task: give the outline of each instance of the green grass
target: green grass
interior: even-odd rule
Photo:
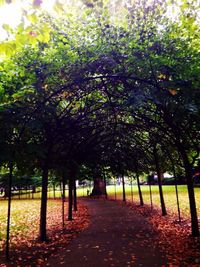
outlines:
[[[41,189],[39,188],[37,188],[37,192],[33,194],[32,195],[32,191],[27,191],[29,192],[23,191],[21,191],[22,194],[20,195],[16,194],[11,198],[16,199],[32,199],[32,198],[36,199],[41,198]],[[77,189],[77,196],[81,197],[82,196],[87,196],[87,189],[88,191],[88,188],[91,193],[91,188],[87,187],[81,187]],[[48,191],[48,198],[54,198],[54,193],[52,188],[49,188]],[[61,198],[62,192],[57,188],[55,192],[55,197],[57,198]],[[66,190],[65,192],[66,194],[66,198],[68,195],[68,190]]]
[[[40,217],[40,209],[41,199],[23,199],[19,200],[13,198],[11,208],[11,216],[10,229],[12,244],[20,242],[26,242],[26,240],[30,240],[35,239],[38,237]],[[57,200],[50,199],[48,202],[47,213],[47,229],[51,229],[55,228],[62,227],[62,202]],[[0,200],[0,249],[1,251],[6,235],[7,213],[8,200]],[[67,202],[65,202],[65,217],[67,213]]]
[[[21,200],[15,199],[12,200],[11,216],[11,230],[12,236],[19,235],[27,235],[30,230],[30,224],[31,228],[32,236],[36,237],[38,234],[39,223],[40,209],[40,199],[41,193],[34,193],[34,200],[22,199],[29,196],[32,197],[32,194],[25,195],[21,196]],[[174,186],[163,186],[164,197],[166,205],[167,211],[177,214],[176,198]],[[190,217],[188,196],[187,189],[185,185],[178,186],[181,212],[181,217]],[[7,200],[0,200],[0,241],[4,239],[6,231],[7,211]],[[55,208],[58,211],[56,216],[61,216],[61,202],[50,200],[48,202],[48,210],[49,214],[56,213]],[[156,186],[152,186],[153,206],[160,209],[160,205],[159,196],[158,186],[154,185]],[[145,185],[141,186],[144,202],[146,204],[150,204],[149,186]],[[195,192],[197,208],[198,214],[200,214],[200,188],[195,188]],[[139,200],[138,189],[135,184],[133,187],[133,201],[139,204]],[[107,187],[108,196],[114,198],[115,198],[115,186],[111,185]],[[131,190],[131,186],[126,184],[126,194],[127,200],[132,201]],[[80,188],[76,191],[78,196],[87,196],[87,188]],[[116,191],[117,199],[122,200],[122,186],[116,186]],[[53,191],[48,191],[48,197],[51,198],[54,196]],[[61,197],[61,192],[56,190],[56,198]],[[68,193],[66,189],[66,197]],[[15,198],[19,198],[16,195]],[[58,219],[61,221],[61,218]],[[54,222],[51,223],[54,225]]]
[[[175,187],[171,185],[164,185],[163,190],[166,207],[168,212],[172,212],[177,214],[177,208],[175,191]],[[181,214],[182,216],[189,217],[190,215],[187,188],[185,185],[179,185],[178,188],[180,204]],[[122,199],[122,186],[109,185],[107,188],[108,196],[115,198],[115,187],[116,189],[117,199]],[[152,188],[152,192],[153,206],[160,208],[160,202],[158,186],[155,185],[150,188]],[[144,202],[146,204],[150,204],[150,200],[149,187],[148,185],[142,185],[141,188],[143,196]],[[41,192],[39,192],[34,194],[30,193],[24,194],[20,196],[21,199],[32,198],[36,199],[41,198]],[[87,196],[87,190],[89,190],[91,194],[91,188],[87,187],[82,187],[77,189],[77,194],[80,198],[80,196]],[[195,192],[197,208],[198,214],[200,214],[200,188],[195,188]],[[133,202],[139,203],[138,187],[135,185],[133,185]],[[131,190],[131,186],[126,184],[126,194],[127,200],[132,201]],[[51,187],[48,192],[48,198],[54,198],[54,193]],[[57,189],[55,194],[56,198],[61,198],[61,190]],[[17,195],[13,197],[18,200],[19,196]],[[66,196],[68,196],[68,190],[66,190]],[[0,214],[0,219],[2,217]],[[6,219],[1,219],[4,220]]]
[[[168,211],[175,213],[177,213],[176,197],[175,190],[175,186],[169,186],[165,185],[167,186],[163,186],[163,191],[166,207]],[[179,185],[178,188],[179,198],[180,202],[180,206],[181,212],[183,216],[187,217],[190,215],[189,206],[189,202],[188,198],[187,187],[184,185]],[[155,185],[150,188],[152,188],[152,192],[153,206],[161,208],[160,207],[160,202],[158,186],[156,185]],[[142,185],[141,188],[144,201],[145,204],[149,204],[150,206],[150,195],[149,186],[147,185]],[[197,209],[199,216],[200,214],[200,188],[195,188],[195,193]],[[138,189],[136,185],[134,185],[133,188],[133,201],[139,203],[139,198]],[[108,194],[109,195],[114,198],[115,198],[115,186],[108,186],[107,190]],[[131,187],[130,185],[126,185],[126,192],[127,200],[128,200],[132,201],[131,191]],[[117,198],[122,200],[122,186],[116,186]]]

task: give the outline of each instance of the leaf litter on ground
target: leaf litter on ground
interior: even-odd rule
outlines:
[[[78,204],[78,212],[74,212],[72,221],[67,221],[65,213],[65,225],[63,229],[62,224],[62,204],[60,200],[51,200],[48,206],[47,221],[47,230],[48,242],[41,242],[38,240],[39,220],[39,201],[31,201],[31,211],[26,213],[22,217],[22,210],[24,213],[27,208],[27,200],[20,203],[21,208],[19,214],[15,209],[14,212],[13,221],[11,221],[10,257],[9,264],[5,259],[5,237],[1,240],[0,249],[0,267],[11,266],[42,266],[47,260],[49,256],[56,256],[59,250],[59,252],[79,233],[89,226],[89,217],[87,207],[81,204]],[[67,211],[67,202],[65,202],[65,211]],[[14,225],[19,227],[12,228]],[[21,226],[21,231],[19,226]]]
[[[188,266],[195,267],[200,267],[200,237],[191,237],[191,224],[189,219],[187,216],[183,216],[181,222],[177,222],[177,215],[172,212],[168,212],[168,216],[162,216],[160,213],[160,209],[156,205],[153,209],[148,205],[140,206],[137,202],[133,203],[128,200],[125,205],[135,212],[145,217],[145,218],[152,227],[156,234],[154,235],[153,240],[148,240],[144,241],[144,247],[149,243],[153,244],[154,241],[158,245],[161,251],[167,256],[168,266],[173,267],[177,266],[188,267]],[[116,201],[122,205],[125,204],[120,200]]]

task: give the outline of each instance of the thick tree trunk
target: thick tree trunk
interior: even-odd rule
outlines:
[[[45,241],[47,240],[46,231],[46,226],[47,208],[47,197],[48,179],[48,167],[46,163],[44,167],[43,165],[42,176],[42,193],[41,202],[40,219],[40,235],[39,237],[41,241]]]
[[[189,199],[190,209],[191,220],[192,236],[199,236],[198,218],[197,214],[195,197],[193,184],[193,180],[192,167],[190,163],[187,155],[183,148],[180,148],[180,152],[183,160],[185,171],[187,182],[187,187]]]
[[[101,173],[100,168],[97,167],[93,169],[93,178],[94,184],[93,189],[91,194],[92,196],[96,196],[105,195],[106,194],[106,190],[104,180]]]
[[[138,188],[140,203],[140,205],[143,206],[144,204],[142,193],[140,183],[138,169],[137,164],[136,167],[136,177]]]
[[[157,150],[155,147],[154,152],[154,157],[156,169],[158,180],[159,191],[160,199],[162,213],[162,217],[163,216],[167,215],[167,213],[165,205],[163,193],[162,186],[162,174],[160,168],[159,160],[158,157]]]

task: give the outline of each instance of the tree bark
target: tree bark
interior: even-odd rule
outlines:
[[[105,188],[105,196],[107,200],[108,198],[108,197],[106,185],[107,185],[106,182],[106,176],[104,170],[103,172],[103,176]]]
[[[63,173],[62,180],[62,192],[63,190],[62,195],[62,227],[64,228],[65,223],[63,222],[65,222],[64,215],[65,212],[64,211],[65,197],[65,178]]]
[[[68,220],[73,220],[72,210],[73,208],[73,182],[72,177],[69,177],[68,192]]]
[[[179,197],[178,190],[177,177],[174,164],[172,157],[170,160],[171,160],[173,172],[175,183],[176,200],[177,204],[177,209],[179,222],[181,222],[181,217],[180,208]]]
[[[131,177],[131,198],[133,204],[133,177]]]
[[[56,192],[55,181],[53,184],[53,196],[55,200],[56,197]]]
[[[140,205],[143,206],[144,204],[142,193],[139,179],[138,167],[136,163],[136,177],[138,188],[140,203]]]
[[[12,188],[13,172],[13,163],[11,160],[9,168],[9,178],[8,195],[8,209],[7,220],[7,224],[6,241],[6,258],[8,261],[10,257],[9,256],[9,251],[10,245],[9,247],[10,241],[10,225],[11,209],[12,192]]]
[[[101,173],[100,168],[97,167],[93,169],[93,178],[94,184],[93,189],[91,194],[92,196],[96,196],[105,195],[106,193],[105,184]]]
[[[123,201],[126,202],[126,198],[125,185],[124,175],[122,175],[122,181],[123,195]]]
[[[162,213],[162,217],[163,216],[167,215],[167,213],[165,205],[163,193],[162,186],[162,173],[161,173],[159,161],[158,156],[157,150],[155,147],[153,154],[154,152],[154,157],[156,169],[158,180],[159,191],[160,199]]]
[[[41,202],[40,219],[40,235],[39,237],[41,241],[45,241],[47,240],[46,229],[46,225],[47,207],[47,198],[48,180],[48,167],[46,163],[43,167],[42,174],[42,193]]]
[[[73,180],[73,197],[74,211],[77,211],[78,210],[77,205],[77,194],[76,181],[76,177],[74,177]]]
[[[189,201],[190,206],[191,224],[192,232],[192,236],[199,236],[198,215],[197,217],[197,215],[196,204],[193,183],[193,180],[192,167],[189,161],[189,159],[185,150],[181,147],[180,147],[179,151],[180,151],[182,158],[185,170],[186,178],[187,182],[187,186]]]

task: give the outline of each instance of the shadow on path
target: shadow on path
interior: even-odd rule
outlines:
[[[56,258],[50,257],[46,265],[54,267],[60,266],[75,267],[110,267],[114,266],[118,267],[141,266],[147,267],[160,266],[167,266],[165,255],[162,255],[157,245],[153,241],[155,233],[144,217],[135,215],[133,211],[128,208],[113,201],[106,201],[95,199],[81,199],[82,203],[88,206],[90,217],[91,215],[91,225],[68,245],[65,250],[59,253]]]

